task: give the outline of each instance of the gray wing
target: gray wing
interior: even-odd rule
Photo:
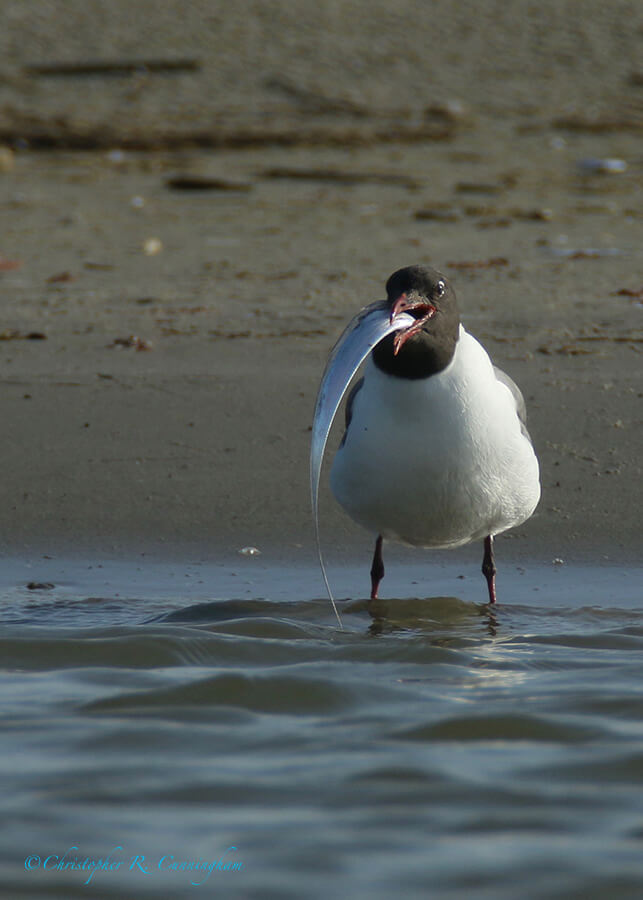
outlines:
[[[493,365],[494,372],[496,379],[507,387],[510,391],[514,399],[517,414],[521,424],[521,428],[523,433],[531,442],[531,438],[526,427],[527,414],[525,401],[522,393],[519,388],[510,376],[502,370]]]
[[[363,385],[364,379],[363,377],[358,380],[350,391],[347,398],[345,408],[345,430],[341,441],[340,446],[344,445],[346,439],[349,426],[352,419],[352,413],[354,400],[356,395]]]

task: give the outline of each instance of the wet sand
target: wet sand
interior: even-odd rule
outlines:
[[[472,886],[497,900],[515,900],[517,884],[528,884],[534,898],[641,896],[640,805],[633,784],[641,770],[640,458],[643,102],[640,54],[643,8],[634,4],[418,2],[235,3],[112,0],[105,5],[11,0],[0,5],[0,568],[2,769],[8,822],[0,865],[0,896],[66,898],[95,887],[98,896],[187,897],[205,880],[229,898],[359,896],[470,896]],[[389,548],[382,603],[364,604],[371,538],[346,520],[324,487],[321,506],[323,546],[346,630],[338,631],[316,562],[308,492],[308,452],[314,399],[328,350],[355,309],[381,296],[389,272],[412,262],[430,262],[452,278],[466,326],[523,388],[542,469],[543,501],[528,524],[497,541],[499,608],[488,609],[478,546],[440,555]],[[623,160],[605,174],[577,168],[587,157]],[[232,846],[243,868],[233,873],[213,869]],[[91,67],[120,60],[121,72]]]
[[[428,261],[453,279],[465,325],[522,387],[542,468],[543,498],[534,519],[502,541],[499,557],[572,561],[635,558],[640,532],[640,384],[643,188],[640,150],[642,89],[636,85],[636,22],[621,26],[615,7],[576,24],[571,10],[552,21],[501,17],[490,3],[474,29],[466,27],[467,4],[455,15],[424,17],[410,33],[379,4],[369,19],[350,6],[361,28],[350,30],[335,9],[317,31],[312,9],[293,22],[280,6],[261,54],[257,50],[266,15],[251,4],[205,26],[205,6],[178,18],[176,3],[153,6],[161,24],[147,56],[199,57],[197,72],[104,77],[29,77],[23,67],[55,52],[58,60],[144,56],[139,45],[118,40],[130,28],[128,7],[114,3],[100,45],[79,11],[76,30],[54,19],[44,3],[30,30],[18,4],[11,4],[2,73],[9,99],[0,116],[6,152],[0,179],[0,414],[3,420],[0,549],[6,555],[81,554],[233,557],[243,546],[258,546],[268,561],[309,561],[314,553],[307,480],[309,429],[318,381],[330,346],[356,308],[382,296],[385,277],[402,265]],[[331,557],[349,562],[369,553],[369,541],[326,496],[322,504],[324,538]],[[223,179],[215,190],[173,190],[166,181],[176,175]],[[626,172],[586,174],[578,169],[579,159],[621,158]],[[219,27],[225,36],[220,55],[209,52]],[[421,52],[430,32],[440,53]],[[373,34],[383,26],[388,37],[377,44]]]

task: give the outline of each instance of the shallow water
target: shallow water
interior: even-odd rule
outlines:
[[[492,611],[483,603],[484,585],[476,568],[430,567],[433,598],[383,601],[369,608],[365,601],[340,601],[345,630],[338,632],[317,569],[273,570],[258,560],[243,560],[238,566],[63,562],[43,560],[38,565],[5,561],[0,582],[1,733],[4,823],[0,875],[3,897],[155,897],[298,898],[305,897],[576,898],[637,898],[643,895],[643,607],[641,571],[633,567],[526,566],[502,571],[502,604]],[[427,565],[387,574],[386,591],[404,597],[427,581]],[[335,567],[330,576],[339,596],[361,596],[363,570]],[[113,868],[95,869],[90,861],[108,858]]]

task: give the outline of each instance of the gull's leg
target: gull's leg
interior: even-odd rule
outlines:
[[[382,549],[383,539],[381,534],[376,539],[374,554],[370,573],[371,577],[371,600],[377,599],[378,593],[379,585],[385,573],[382,554]]]
[[[482,565],[482,572],[487,581],[489,596],[489,602],[492,604],[496,603],[496,595],[495,580],[496,570],[493,552],[493,535],[488,535],[484,541],[484,555]]]

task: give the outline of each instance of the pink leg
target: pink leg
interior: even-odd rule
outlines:
[[[490,535],[485,538],[484,545],[484,554],[482,566],[482,572],[487,581],[489,596],[489,602],[492,604],[496,603],[496,595],[495,580],[496,570],[493,553],[493,535]]]
[[[371,600],[377,599],[380,582],[384,576],[385,572],[382,554],[382,548],[383,540],[382,535],[379,535],[376,541],[372,565],[370,573],[371,577]]]

